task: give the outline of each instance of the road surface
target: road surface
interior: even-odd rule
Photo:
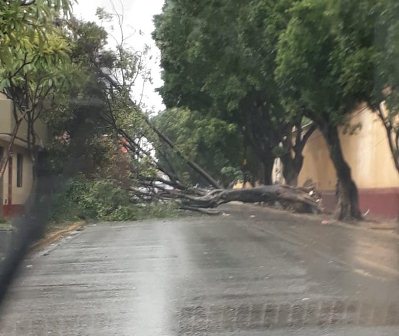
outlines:
[[[0,336],[80,335],[106,336],[143,335],[304,335],[356,335],[369,336],[399,335],[399,239],[394,235],[334,225],[321,225],[320,220],[249,206],[234,206],[225,208],[226,215],[215,217],[194,217],[126,223],[103,223],[89,226],[84,230],[26,260],[21,276],[12,289],[2,312]]]

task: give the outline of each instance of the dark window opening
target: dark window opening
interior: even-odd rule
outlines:
[[[22,187],[23,179],[23,155],[21,154],[17,154],[17,187]]]

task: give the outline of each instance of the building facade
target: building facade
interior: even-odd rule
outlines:
[[[363,213],[367,213],[369,218],[382,218],[399,219],[399,174],[395,167],[389,147],[385,129],[378,117],[365,106],[361,106],[351,115],[349,125],[340,128],[340,137],[345,159],[351,167],[353,178],[359,189],[360,206]],[[310,138],[304,149],[304,164],[299,177],[299,185],[303,185],[307,182],[313,182],[323,196],[323,206],[329,210],[334,209],[336,202],[336,189],[337,179],[334,167],[330,158],[326,143],[320,132],[316,130]]]
[[[14,141],[10,146],[16,126],[13,110],[13,103],[3,95],[0,95],[0,156],[3,162],[7,162],[3,168],[4,173],[0,178],[0,196],[1,212],[4,217],[8,217],[23,211],[24,205],[31,192],[33,179],[32,161],[28,151],[27,134],[27,122],[22,122],[19,128]],[[46,128],[44,124],[39,121],[35,125],[35,130],[39,145],[43,147],[46,137]]]

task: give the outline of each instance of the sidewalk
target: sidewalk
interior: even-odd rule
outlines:
[[[323,214],[325,215],[320,215],[323,219],[321,224],[334,224],[344,226],[348,226],[352,228],[356,228],[375,231],[378,232],[384,232],[399,235],[399,220],[389,219],[379,219],[367,218],[367,215],[362,221],[350,222],[342,222],[334,219],[333,215],[329,214]]]
[[[12,229],[10,225],[6,224],[0,224],[0,262],[4,255],[9,248],[11,240],[12,233]]]
[[[365,220],[360,222],[354,225],[357,225],[366,229],[374,230],[379,231],[384,231],[391,232],[397,234],[399,234],[399,222],[394,220],[369,220]]]
[[[384,220],[366,219],[362,221],[352,222],[342,222],[335,219],[332,214],[304,214],[296,213],[281,209],[261,205],[255,204],[247,204],[239,202],[230,202],[230,209],[228,204],[224,205],[220,208],[223,213],[223,208],[227,213],[232,210],[231,206],[243,206],[251,209],[263,211],[287,216],[291,216],[298,219],[305,219],[314,223],[318,223],[322,226],[334,225],[349,229],[362,230],[379,233],[387,235],[393,235],[399,237],[399,221],[393,220]]]

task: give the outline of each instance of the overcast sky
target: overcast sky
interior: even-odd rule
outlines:
[[[153,20],[153,16],[161,12],[164,0],[78,0],[78,4],[74,5],[74,13],[76,17],[89,21],[96,21],[95,13],[97,8],[101,7],[109,12],[113,11],[112,3],[120,14],[123,10],[126,26],[124,29],[129,36],[135,30],[136,34],[127,41],[135,50],[141,50],[145,44],[150,46],[153,57],[149,65],[152,71],[153,85],[147,83],[143,99],[148,109],[152,109],[156,112],[163,109],[162,98],[153,90],[163,84],[160,77],[159,58],[159,51],[156,47],[150,35],[154,29]],[[137,33],[140,31],[142,32],[142,37]]]

